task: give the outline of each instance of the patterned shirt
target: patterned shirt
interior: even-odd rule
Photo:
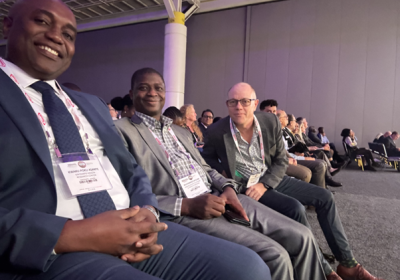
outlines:
[[[239,131],[232,121],[234,131],[235,131],[241,153],[241,155],[236,147],[235,149],[236,171],[241,175],[237,177],[241,177],[248,180],[251,175],[262,172],[261,177],[267,169],[263,164],[263,160],[261,155],[260,142],[258,133],[258,129],[255,124],[253,130],[253,135],[250,143],[243,139]]]
[[[181,149],[170,133],[169,134],[168,129],[173,122],[170,118],[161,115],[161,122],[149,116],[139,112],[134,112],[138,117],[142,119],[143,123],[153,132],[162,143],[167,150],[168,155],[169,154],[172,165],[171,167],[175,176],[178,181],[179,191],[178,195],[179,197],[175,203],[174,216],[180,216],[181,214],[182,198],[186,197],[182,188],[179,183],[179,179],[183,178],[189,175],[194,172],[191,166],[193,166],[195,170],[200,176],[207,187],[211,191],[210,187],[211,185],[208,181],[207,176],[203,169],[196,161],[192,159],[191,155],[185,150],[185,152]],[[177,171],[180,177],[178,177],[175,171]]]

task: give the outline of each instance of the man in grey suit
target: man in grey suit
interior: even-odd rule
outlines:
[[[288,162],[282,136],[281,124],[275,115],[262,112],[255,112],[259,101],[253,88],[248,83],[239,83],[230,89],[226,103],[229,112],[229,116],[221,120],[216,124],[209,128],[202,155],[209,164],[220,172],[225,171],[227,176],[243,183],[240,192],[245,194],[267,206],[296,220],[309,227],[306,214],[303,205],[311,205],[315,207],[320,225],[333,253],[340,263],[337,271],[340,276],[347,280],[357,280],[362,279],[377,280],[371,275],[355,260],[340,220],[332,193],[320,187],[285,176],[286,167]],[[323,264],[328,280],[335,279],[341,279],[329,266],[325,261]]]
[[[272,279],[325,279],[322,267],[318,260],[318,255],[315,242],[310,231],[305,227],[270,209],[245,195],[237,194],[237,186],[234,180],[227,179],[208,166],[192,143],[190,134],[185,129],[172,124],[172,120],[161,115],[165,99],[164,81],[161,75],[153,69],[145,68],[135,72],[132,77],[130,93],[137,113],[130,119],[125,118],[115,122],[117,127],[121,132],[130,152],[134,155],[150,179],[153,190],[157,197],[160,209],[171,213],[175,216],[172,221],[198,231],[241,244],[257,252],[270,267]],[[223,215],[228,204],[231,210],[250,222],[250,227],[229,223]],[[200,179],[194,187],[202,190],[195,194],[192,187],[186,185],[185,180],[192,176]]]

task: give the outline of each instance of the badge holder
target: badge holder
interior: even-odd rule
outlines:
[[[211,192],[211,191],[204,183],[198,172],[194,172],[194,173],[180,179],[179,178],[179,183],[181,186],[187,198],[193,198],[203,194]]]
[[[63,154],[61,158],[58,158],[57,163],[60,168],[72,196],[75,196],[112,189],[112,186],[97,157],[93,154],[88,154],[84,152],[82,153],[77,153]]]

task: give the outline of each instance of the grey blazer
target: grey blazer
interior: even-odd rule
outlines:
[[[254,112],[259,122],[262,132],[264,145],[265,159],[268,169],[260,181],[266,185],[273,188],[277,187],[285,174],[288,164],[285,147],[283,142],[281,125],[278,119],[274,114],[262,112]],[[231,134],[229,120],[229,116],[208,127],[205,139],[205,143],[202,154],[208,164],[220,172],[225,171],[228,177],[234,179],[239,182],[244,183],[239,177],[235,176],[236,166],[236,160],[235,158],[236,148]]]
[[[163,150],[157,143],[152,134],[139,117],[135,115],[131,119],[125,118],[114,122],[121,133],[128,149],[132,155],[134,155],[139,165],[143,168],[150,180],[153,192],[158,200],[159,209],[170,213],[174,213],[175,204],[178,197],[179,189],[178,182],[168,161]],[[195,161],[202,166],[213,189],[222,192],[222,187],[227,184],[236,185],[232,179],[227,179],[209,166],[204,160],[197,149],[193,145],[192,137],[188,131],[174,124],[171,127],[179,140]]]

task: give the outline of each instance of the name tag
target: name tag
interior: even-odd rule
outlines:
[[[72,195],[77,196],[90,193],[106,190],[112,189],[112,186],[109,181],[107,176],[104,171],[97,159],[90,160],[76,161],[71,162],[59,163],[59,166],[63,174]]]
[[[248,180],[247,184],[247,188],[248,188],[258,183],[261,176],[261,173],[257,173],[252,175],[251,175]]]
[[[181,179],[179,179],[179,182],[187,198],[193,198],[210,191],[204,183],[197,171],[194,173]]]

